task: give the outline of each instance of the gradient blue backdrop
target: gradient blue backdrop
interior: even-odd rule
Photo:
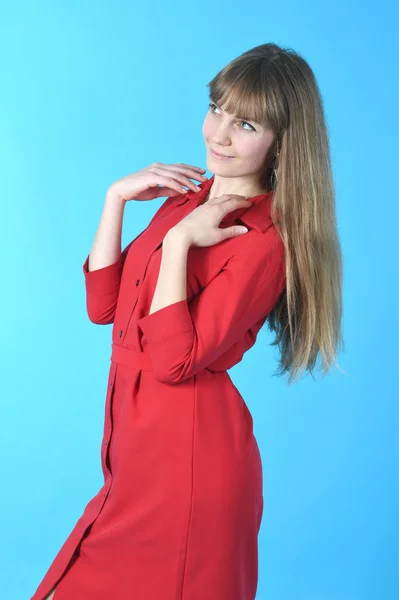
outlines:
[[[291,388],[272,375],[277,363],[270,333],[264,327],[256,345],[230,373],[252,412],[263,461],[265,506],[260,536],[258,600],[393,600],[399,598],[398,447],[397,320],[398,139],[397,18],[393,2],[336,2],[321,6],[319,2],[172,2],[73,2],[18,2],[1,6],[1,218],[2,333],[1,356],[1,492],[0,587],[2,600],[29,600],[87,503],[102,485],[100,453],[112,327],[92,325],[86,314],[83,263],[90,250],[101,214],[106,191],[112,182],[155,161],[206,166],[201,128],[208,101],[206,83],[230,60],[255,45],[271,41],[298,50],[313,68],[323,95],[329,129],[337,197],[337,213],[344,258],[344,332],[347,349],[338,359],[347,376],[336,369],[326,379],[307,377]],[[165,198],[126,205],[122,246],[144,229]]]

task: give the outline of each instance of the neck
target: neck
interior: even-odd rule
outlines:
[[[207,195],[204,199],[201,204],[203,204],[214,198],[229,194],[233,194],[245,196],[247,198],[255,197],[256,196],[267,193],[267,190],[261,187],[258,181],[241,181],[237,187],[237,179],[236,182],[236,186],[234,186],[234,182],[221,181],[215,178],[209,190]],[[231,187],[236,187],[236,189],[232,191]]]

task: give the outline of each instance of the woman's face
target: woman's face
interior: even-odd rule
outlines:
[[[207,151],[207,165],[210,171],[223,177],[235,176],[235,177],[259,174],[263,168],[267,152],[275,137],[273,131],[253,121],[245,121],[239,117],[225,112],[215,104],[211,103],[203,123],[202,131]],[[213,156],[212,149],[218,153],[232,158],[221,159]]]

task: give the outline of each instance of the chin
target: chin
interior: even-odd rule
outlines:
[[[237,160],[235,157],[231,159],[221,160],[216,159],[218,158],[214,158],[210,153],[207,159],[207,163],[208,163],[216,168],[223,168],[228,166],[229,165],[233,166],[234,163],[236,169],[236,166]]]

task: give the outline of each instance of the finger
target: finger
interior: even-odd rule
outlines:
[[[224,195],[217,198],[212,198],[214,199],[208,201],[207,204],[216,204],[221,206],[228,211],[234,210],[234,206],[240,207],[241,206],[250,206],[251,202],[244,196],[236,195]]]
[[[207,180],[208,178],[200,172],[193,168],[187,167],[175,167],[171,166],[171,169],[180,173],[182,173],[188,177],[203,182]]]
[[[176,172],[176,171],[199,181],[204,181],[208,179],[200,171],[206,171],[201,168],[187,165],[179,164],[174,164],[170,165],[161,163],[154,163],[154,167]]]
[[[163,187],[158,188],[161,193],[162,194],[158,194],[158,197],[174,197],[178,196],[182,194],[182,190],[180,188],[179,191],[178,191],[174,189],[162,186]]]
[[[177,173],[172,170],[169,170],[165,168],[153,167],[152,172],[158,175],[167,177],[169,179],[171,174],[173,174],[175,179],[183,186],[183,185],[189,188],[195,192],[198,192],[196,184],[192,182],[189,178],[184,176],[183,174]],[[182,192],[184,193],[187,191],[182,188]]]
[[[206,202],[208,203],[223,204],[227,202],[238,201],[244,202],[242,201],[249,202],[245,196],[234,194],[225,194],[220,196],[211,199]]]
[[[206,172],[206,169],[201,168],[196,166],[190,165],[188,165],[184,163],[179,163],[179,166],[182,166],[190,168],[197,170],[201,172]]]
[[[168,190],[172,189],[176,191],[179,195],[187,192],[185,191],[180,184],[173,179],[173,178],[157,174],[156,177],[151,185],[155,186],[159,185],[166,186],[158,188],[158,192],[157,196],[159,197],[167,195]]]
[[[228,227],[223,229],[224,237],[227,238],[237,237],[238,235],[242,235],[248,232],[247,228],[243,226],[236,225],[234,226]]]
[[[224,194],[224,195],[217,197],[225,200],[232,199],[246,200],[247,202],[247,197],[243,195],[233,194]]]

